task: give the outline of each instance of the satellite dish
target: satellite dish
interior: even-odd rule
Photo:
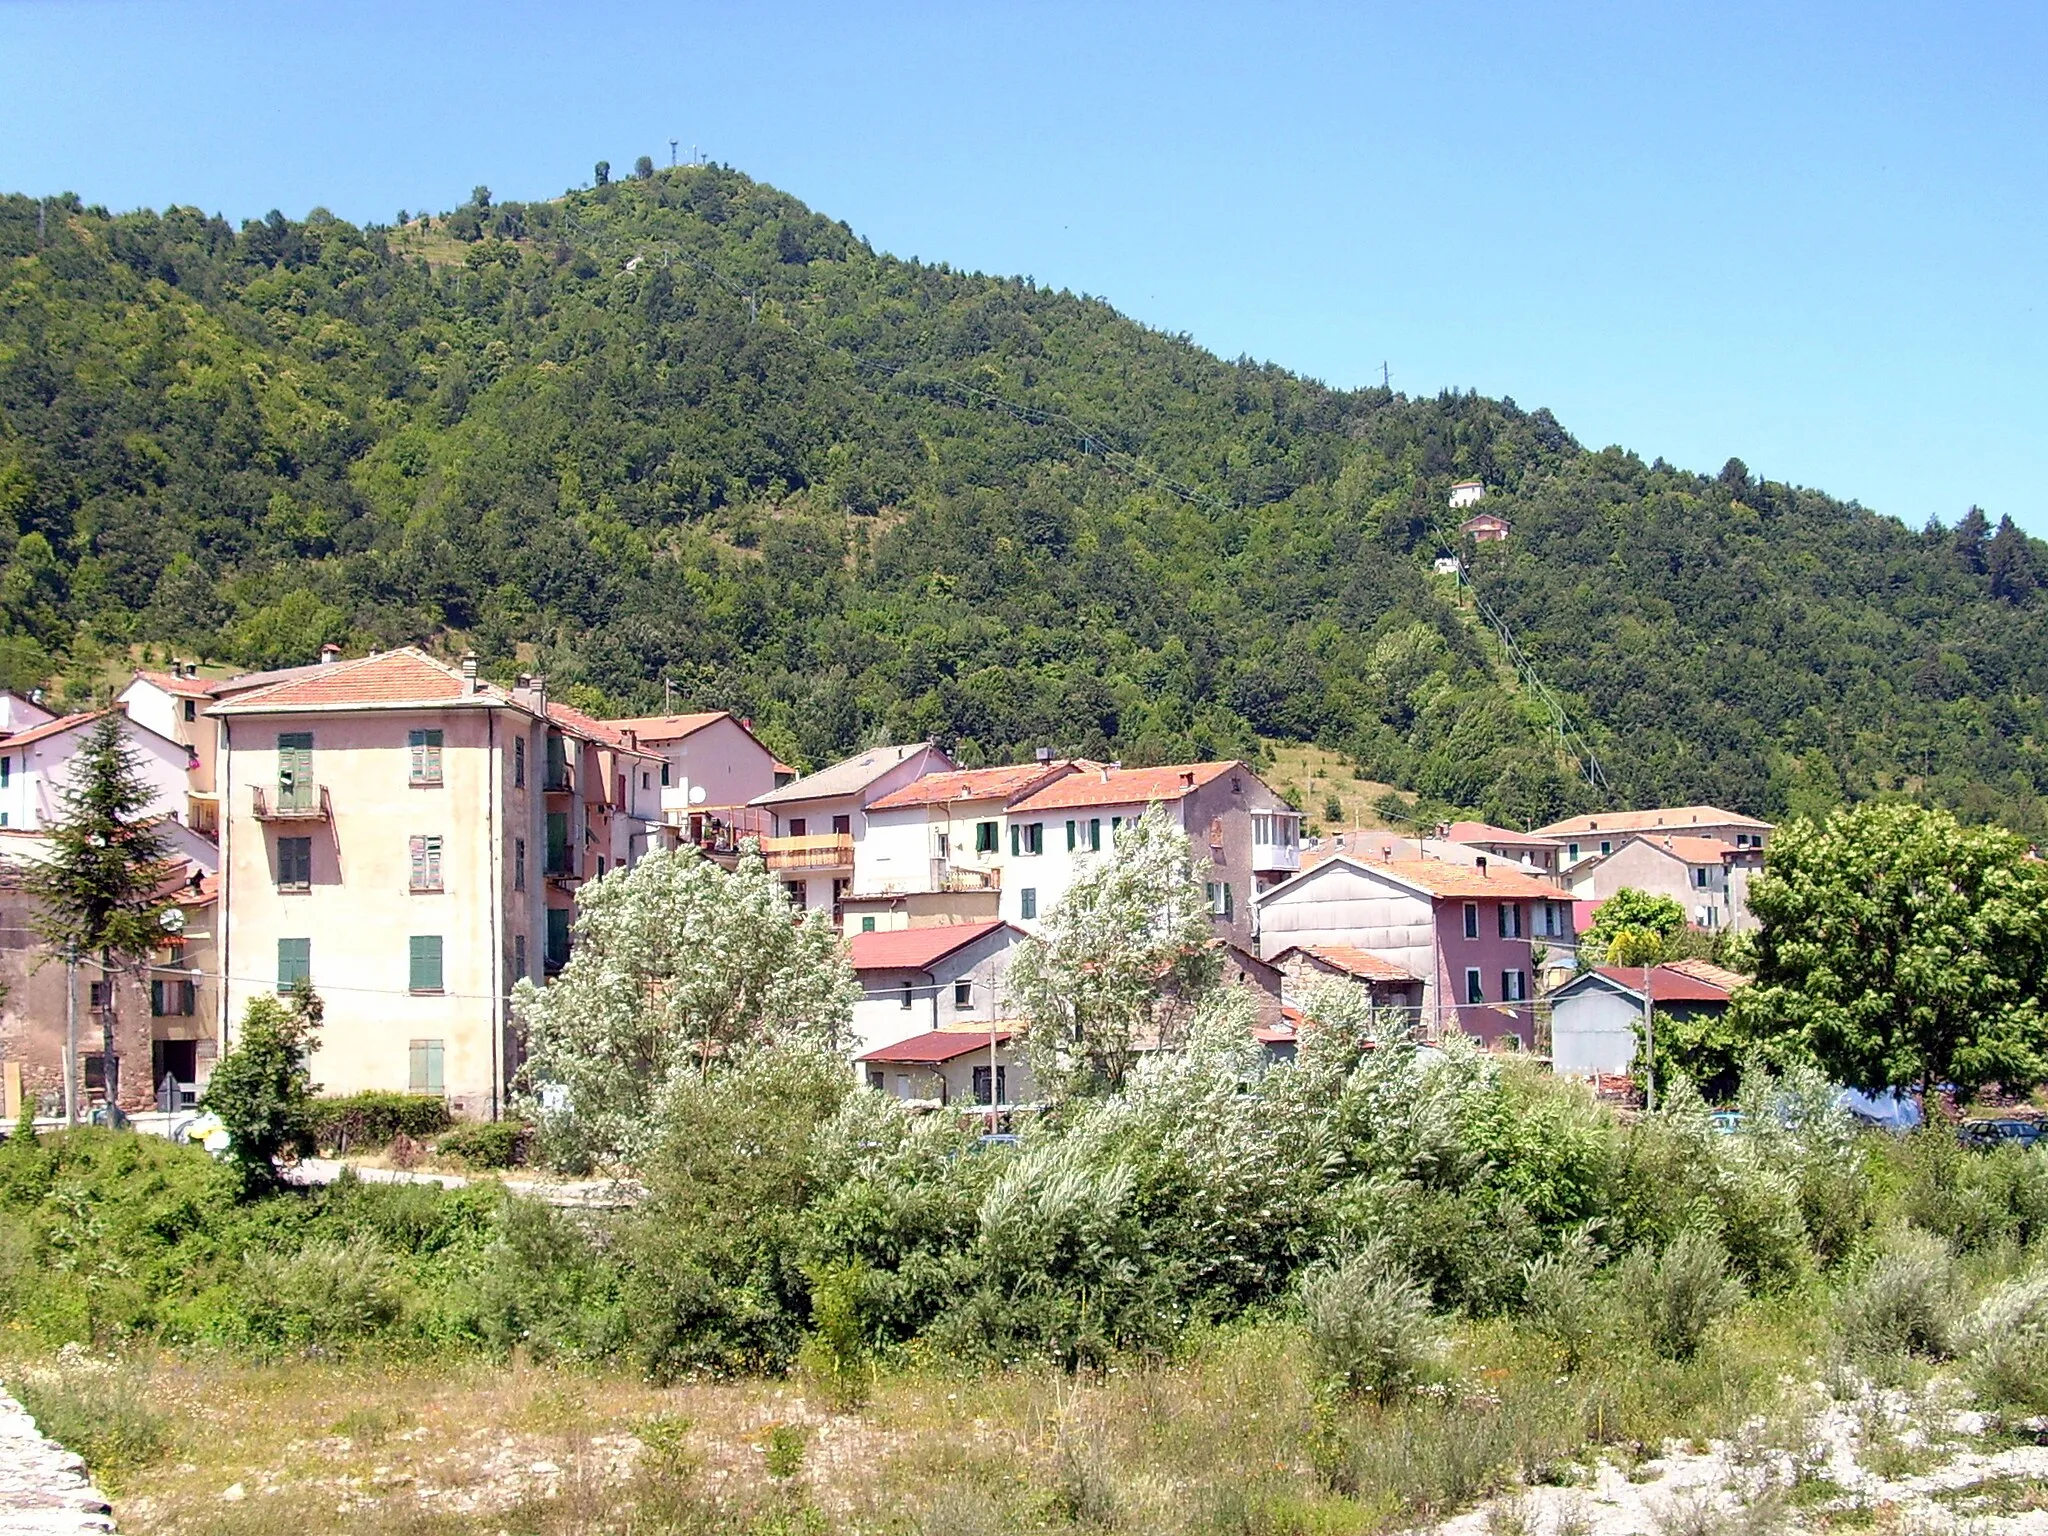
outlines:
[[[701,785],[691,787],[688,793],[688,800],[691,805],[700,805],[704,803],[707,797],[705,789]]]
[[[186,918],[183,911],[175,907],[168,907],[160,915],[159,922],[162,929],[171,934],[182,933],[186,925]]]

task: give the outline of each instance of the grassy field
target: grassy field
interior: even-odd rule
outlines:
[[[1272,764],[1260,775],[1279,793],[1292,796],[1305,814],[1311,830],[1332,831],[1353,828],[1378,828],[1389,824],[1375,809],[1375,802],[1394,787],[1387,784],[1355,777],[1353,768],[1339,753],[1311,744],[1271,740],[1265,742]],[[1327,802],[1333,794],[1341,804],[1342,816],[1333,823],[1327,813]]]

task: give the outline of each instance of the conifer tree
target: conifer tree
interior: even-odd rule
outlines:
[[[171,845],[147,814],[156,796],[142,777],[137,754],[123,733],[124,715],[111,709],[91,728],[74,759],[69,781],[62,789],[63,814],[49,829],[50,858],[28,869],[24,884],[39,903],[34,922],[39,936],[69,962],[97,952],[108,986],[108,1006],[102,1014],[105,1091],[109,1103],[117,1102],[119,1077],[115,1047],[116,989],[112,984],[119,970],[142,965],[164,935],[160,917],[168,902],[160,895]]]

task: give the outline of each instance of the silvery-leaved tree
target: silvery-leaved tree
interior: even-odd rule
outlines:
[[[1119,829],[1110,854],[1079,879],[1045,918],[1040,933],[1020,945],[1007,977],[1010,1008],[1023,1023],[1034,1077],[1042,1092],[1057,1100],[1112,1092],[1121,1086],[1137,1046],[1156,1032],[1171,1034],[1177,1020],[1220,978],[1220,958],[1213,943],[1206,896],[1191,869],[1190,840],[1155,804],[1140,819]]]
[[[795,916],[782,887],[750,847],[730,872],[691,850],[655,853],[581,889],[573,950],[561,974],[543,988],[522,980],[514,990],[514,1012],[528,1049],[521,1076],[549,1160],[566,1167],[616,1166],[636,1162],[658,1138],[672,1089],[681,1080],[704,1078],[753,1049],[772,1043],[806,1042],[835,1049],[844,1044],[859,988],[841,944],[822,911]]]

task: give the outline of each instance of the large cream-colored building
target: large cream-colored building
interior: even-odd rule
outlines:
[[[252,997],[284,992],[307,975],[325,1003],[325,1021],[312,1072],[326,1094],[385,1088],[446,1095],[457,1115],[496,1116],[517,1063],[508,996],[520,975],[538,981],[565,958],[575,888],[643,852],[658,816],[658,762],[623,735],[546,700],[538,684],[504,690],[410,648],[327,665],[213,705],[222,836],[220,952],[223,1035],[228,1046]]]

